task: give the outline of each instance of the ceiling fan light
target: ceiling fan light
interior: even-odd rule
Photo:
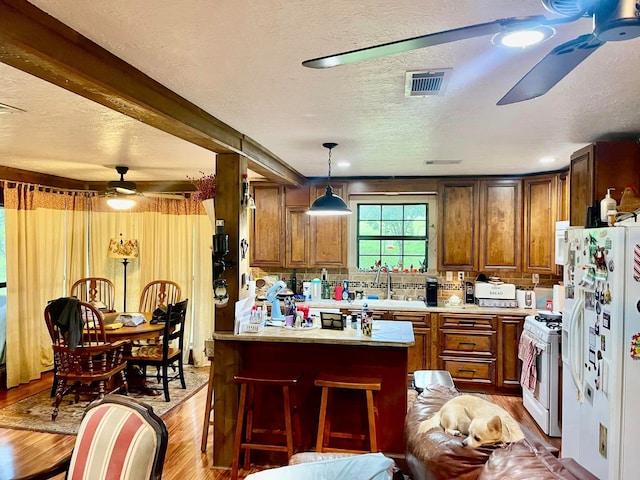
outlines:
[[[127,210],[131,208],[136,204],[135,200],[129,198],[125,198],[119,196],[115,197],[107,198],[107,203],[110,208],[117,210]]]
[[[554,35],[556,31],[552,28],[547,26],[539,26],[532,29],[508,31],[497,34],[493,39],[494,44],[511,48],[525,48],[536,44],[546,40]]]

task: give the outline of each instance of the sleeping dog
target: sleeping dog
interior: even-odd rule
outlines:
[[[473,395],[459,395],[446,402],[437,413],[430,418],[420,423],[417,433],[422,433],[437,427],[441,427],[449,434],[457,436],[467,435],[462,445],[475,447],[495,443],[509,443],[523,439],[524,435],[517,422],[502,408],[488,401]]]

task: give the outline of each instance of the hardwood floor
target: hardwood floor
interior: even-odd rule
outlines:
[[[205,405],[206,387],[163,417],[169,431],[169,442],[163,477],[167,480],[230,480],[230,472],[226,470],[213,469],[211,456],[213,436],[210,431],[206,454],[200,452],[202,424]],[[0,429],[0,480],[11,478],[13,459],[17,456],[28,455],[29,461],[34,460],[34,452],[51,442],[57,442],[61,455],[73,446],[73,436]],[[544,435],[524,408],[520,397],[513,397],[490,395],[491,400],[497,403],[511,413],[515,418],[550,444],[560,448],[560,438],[550,438]],[[51,375],[46,375],[40,380],[34,381],[27,385],[5,391],[0,391],[0,408],[18,401],[40,391],[50,389],[52,380]],[[245,478],[248,474],[261,470],[255,467],[247,471],[241,470],[239,478]],[[46,461],[56,461],[50,458]]]

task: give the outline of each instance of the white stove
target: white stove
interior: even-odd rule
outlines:
[[[561,350],[562,314],[557,312],[541,312],[536,315],[526,316],[523,330],[529,334],[535,341],[538,354],[535,361],[536,373],[536,385],[533,391],[523,386],[523,405],[545,433],[550,436],[561,436],[561,418],[560,411],[561,403],[560,399],[561,391]]]

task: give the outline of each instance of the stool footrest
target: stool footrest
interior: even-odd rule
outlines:
[[[328,447],[324,447],[322,452],[339,453],[349,453],[354,454],[373,453],[367,450],[345,449]]]
[[[270,451],[287,452],[288,450],[286,446],[276,445],[268,445],[256,443],[241,443],[241,449],[248,449],[261,450]]]

